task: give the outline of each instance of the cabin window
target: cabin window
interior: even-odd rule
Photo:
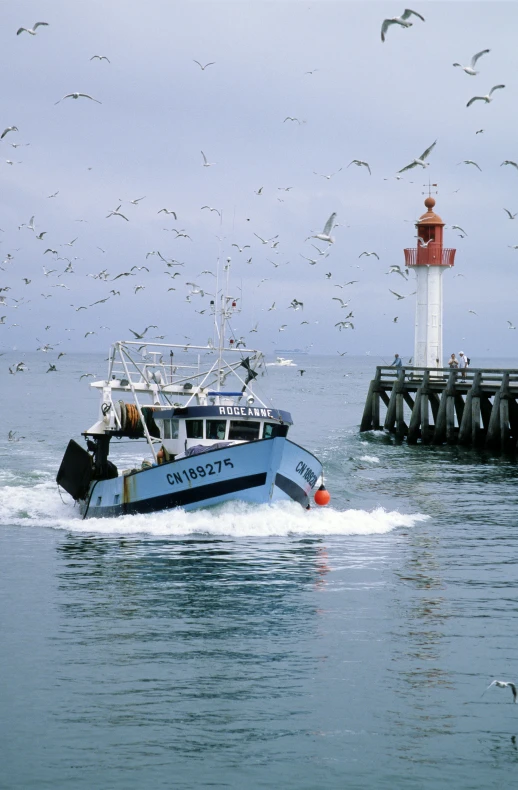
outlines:
[[[226,430],[226,421],[218,420],[206,420],[206,439],[225,440]]]
[[[164,426],[164,439],[178,439],[178,432],[179,420],[175,419],[170,420],[163,420]]]
[[[186,432],[187,438],[192,439],[203,439],[203,420],[196,420],[186,420]]]
[[[286,437],[288,432],[288,425],[283,424],[269,423],[264,423],[263,436],[264,439],[279,437]]]
[[[230,421],[228,440],[240,440],[251,441],[259,438],[260,422],[240,421]]]

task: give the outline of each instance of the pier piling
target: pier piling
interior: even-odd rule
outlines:
[[[407,367],[397,369],[378,365],[374,379],[370,383],[360,428],[361,432],[383,428],[401,440],[406,438],[409,444],[458,444],[468,447],[484,448],[505,452],[515,452],[518,448],[518,370],[496,369],[468,369],[464,378],[459,370]],[[384,420],[381,413],[382,406],[386,407]]]

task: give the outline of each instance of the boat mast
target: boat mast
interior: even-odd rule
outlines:
[[[219,334],[218,355],[218,363],[217,391],[221,392],[222,362],[223,352],[225,341],[225,327],[227,316],[226,309],[229,278],[230,266],[231,260],[228,256],[226,265],[224,268],[226,275],[225,285],[220,295],[219,319],[218,336]],[[219,396],[217,396],[217,404],[219,404]],[[217,315],[215,319],[216,327],[217,325]]]

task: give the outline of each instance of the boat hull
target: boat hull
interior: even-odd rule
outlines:
[[[121,515],[154,512],[177,508],[192,510],[203,508],[234,500],[260,504],[282,501],[297,501],[304,507],[308,507],[310,495],[322,473],[322,466],[318,459],[306,450],[282,436],[213,450],[160,465],[150,467],[108,480],[94,481],[90,486],[87,497],[79,503],[84,518],[112,517]]]

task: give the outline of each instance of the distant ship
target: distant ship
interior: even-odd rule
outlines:
[[[275,362],[266,363],[268,367],[269,366],[296,366],[296,363],[293,362],[293,360],[281,357],[278,356]]]

